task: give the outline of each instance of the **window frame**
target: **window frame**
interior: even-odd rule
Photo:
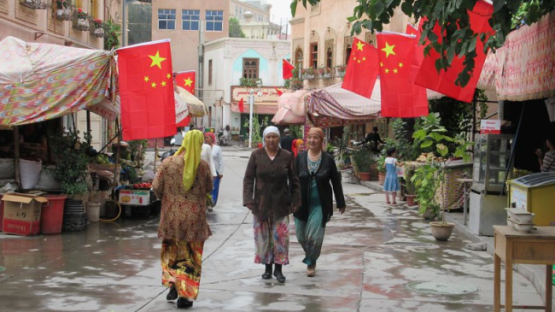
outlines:
[[[310,45],[310,62],[311,67],[315,69],[318,68],[318,42],[311,42]]]
[[[206,10],[205,13],[205,22],[206,32],[222,32],[223,30],[224,23],[223,22],[223,10]],[[220,25],[220,29],[216,29],[218,25]],[[217,16],[212,14],[217,13]]]
[[[294,65],[298,66],[296,67],[302,69],[303,63],[303,52],[302,48],[297,48],[297,49],[295,52],[295,63]]]
[[[182,9],[181,16],[181,30],[188,31],[199,31],[200,27],[200,10],[188,9]],[[186,21],[190,25],[189,29],[185,29],[185,26],[184,28]],[[192,13],[197,13],[196,15],[192,14],[185,14],[185,12],[189,13],[194,12]],[[186,19],[186,17],[193,17],[193,19]],[[195,24],[196,22],[196,29],[194,29],[193,24]],[[194,17],[198,17],[195,21]]]
[[[246,79],[259,79],[260,69],[260,59],[256,58],[243,58],[243,60],[242,77]],[[245,66],[247,62],[253,62],[257,65],[256,66],[252,66],[253,69],[250,68]],[[255,67],[254,76],[252,72]],[[249,66],[252,64],[248,64]]]
[[[157,14],[158,20],[158,30],[175,30],[176,28],[176,9],[158,9],[158,16]],[[161,25],[162,21],[163,22],[167,23],[166,28],[162,28]],[[169,24],[173,22],[173,28],[169,28]],[[166,16],[166,18],[161,18],[161,14]],[[173,19],[171,19],[172,14],[173,15]]]

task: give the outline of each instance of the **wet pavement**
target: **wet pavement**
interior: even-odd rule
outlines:
[[[489,253],[464,249],[469,240],[457,232],[446,242],[437,242],[431,235],[429,226],[416,212],[403,205],[386,206],[384,195],[359,185],[343,184],[349,207],[344,215],[335,215],[328,224],[322,254],[318,262],[317,275],[312,278],[306,277],[306,266],[302,263],[303,253],[291,227],[290,265],[284,267],[287,283],[279,284],[275,279],[261,280],[264,266],[255,264],[251,214],[241,204],[243,174],[250,151],[224,148],[225,171],[218,204],[208,218],[214,235],[205,243],[203,270],[200,294],[192,309],[198,311],[493,311],[493,258]],[[167,289],[160,284],[160,241],[157,237],[158,218],[154,216],[146,219],[125,218],[113,223],[89,223],[86,231],[29,237],[0,235],[0,311],[175,311],[175,302],[166,302]],[[541,305],[542,301],[530,282],[515,272],[514,279],[514,304]]]

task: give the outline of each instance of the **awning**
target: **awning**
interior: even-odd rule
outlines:
[[[284,93],[279,97],[278,102],[278,110],[272,119],[272,123],[281,125],[286,124],[305,124],[305,119],[306,113],[304,99],[305,95],[310,91],[302,89],[291,93]]]
[[[203,102],[186,90],[178,86],[176,92],[181,99],[187,104],[188,112],[191,116],[197,117],[201,117],[207,115],[206,108]],[[176,116],[178,112],[176,109]],[[186,117],[185,114],[182,119]],[[176,101],[177,106],[178,104]],[[178,107],[176,106],[177,110]]]
[[[50,44],[34,43],[28,43],[13,37],[6,37],[0,44],[0,115],[0,124],[8,126],[30,124],[56,118],[85,109],[92,111],[111,120],[115,119],[118,110],[110,100],[115,88],[115,62],[109,52],[100,50],[82,49]]]

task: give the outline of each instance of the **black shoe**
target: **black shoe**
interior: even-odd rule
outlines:
[[[284,283],[286,279],[282,272],[282,265],[276,264],[275,267],[274,274],[273,274],[276,278],[279,283]]]
[[[188,300],[187,298],[179,297],[177,301],[177,308],[189,308],[193,306],[193,302]]]
[[[176,289],[175,286],[172,286],[170,289],[170,290],[166,297],[167,300],[170,301],[176,300],[178,298],[178,294]]]
[[[266,264],[266,269],[263,275],[262,274],[262,279],[271,279],[272,277],[272,265],[270,264]]]

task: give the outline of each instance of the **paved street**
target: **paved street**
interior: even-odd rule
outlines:
[[[208,218],[214,235],[205,244],[202,282],[200,294],[192,309],[198,311],[493,311],[493,259],[489,253],[463,249],[469,241],[462,234],[455,232],[449,242],[436,242],[431,235],[428,224],[414,211],[402,205],[396,207],[386,206],[384,195],[359,185],[343,184],[348,204],[346,214],[334,216],[327,228],[322,255],[318,262],[316,278],[306,277],[302,249],[297,242],[291,225],[290,265],[284,267],[287,283],[279,284],[275,279],[262,281],[263,266],[254,264],[254,248],[251,214],[241,205],[242,179],[250,151],[225,146],[224,151],[225,170],[218,204]],[[175,311],[177,305],[165,301],[167,290],[160,283],[160,241],[157,237],[158,217],[147,219],[124,219],[115,223],[91,223],[85,231],[58,235],[27,237],[0,235],[0,292],[0,311]],[[514,290],[515,304],[543,304],[532,284],[515,272]],[[462,293],[456,295],[429,293],[435,290]],[[436,284],[416,284],[420,282],[432,282]]]

